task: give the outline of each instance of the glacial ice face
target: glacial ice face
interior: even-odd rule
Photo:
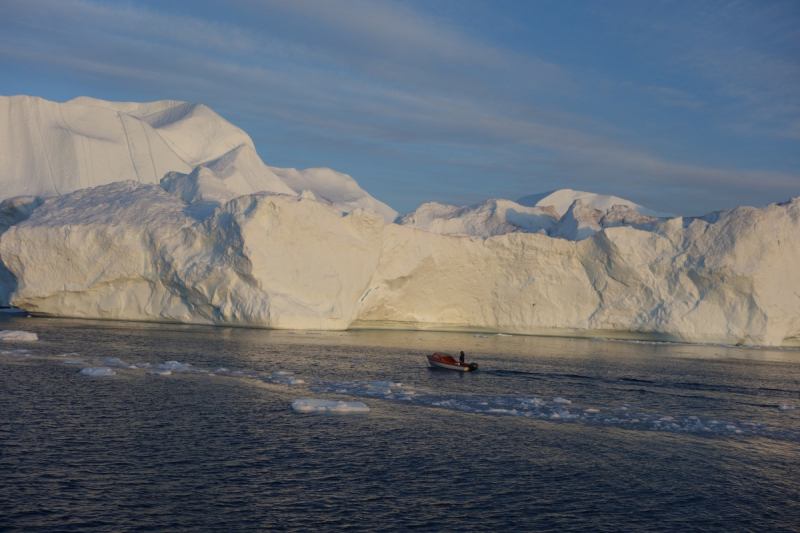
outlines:
[[[634,227],[610,227],[578,242],[525,233],[511,233],[486,239],[455,238],[394,225],[386,226],[381,262],[364,298],[356,327],[389,327],[455,329],[469,328],[522,333],[624,336],[630,334],[647,334],[668,340],[777,345],[800,334],[800,298],[795,294],[800,284],[800,222],[800,198],[784,204],[774,204],[760,209],[742,207],[716,214],[711,220],[674,218],[651,223],[652,231]]]
[[[201,221],[190,215],[190,205],[156,185],[122,182],[50,198],[0,237],[0,256],[19,284],[10,303],[34,313],[59,316],[314,329],[344,329],[348,327],[386,327],[489,330],[518,333],[623,337],[643,334],[667,340],[775,345],[800,340],[800,268],[800,199],[761,208],[741,207],[700,218],[642,219],[622,209],[601,216],[574,203],[573,220],[609,226],[580,241],[516,232],[484,238],[457,238],[388,223],[371,209],[357,209],[345,216],[335,207],[309,198],[263,193],[241,196],[223,204]],[[610,227],[629,216],[635,226]]]
[[[19,283],[12,304],[45,315],[97,318],[318,329],[345,329],[355,317],[357,303],[377,266],[384,221],[370,209],[357,209],[345,217],[337,210],[310,199],[263,193],[239,197],[222,206],[201,223],[185,213],[187,204],[156,185],[140,185],[129,181],[88,189],[48,200],[27,220],[9,229],[0,240],[0,255]]]

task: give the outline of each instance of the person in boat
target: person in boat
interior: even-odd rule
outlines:
[[[459,362],[463,365],[465,362],[465,355],[464,351],[461,351],[460,354]]]

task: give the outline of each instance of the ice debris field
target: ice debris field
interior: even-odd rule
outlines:
[[[394,381],[337,381],[315,380],[308,384],[293,372],[279,369],[267,373],[226,367],[202,368],[187,362],[171,361],[155,364],[144,362],[125,362],[117,358],[80,358],[78,353],[65,353],[52,357],[41,356],[41,359],[57,359],[63,364],[84,366],[77,374],[92,378],[112,378],[122,373],[144,372],[148,375],[167,377],[177,374],[249,379],[302,392],[304,397],[295,399],[286,407],[298,413],[311,414],[368,414],[371,406],[361,401],[350,401],[355,397],[382,404],[400,403],[404,405],[448,410],[485,416],[518,417],[558,423],[588,423],[634,430],[725,434],[734,435],[752,435],[778,439],[800,441],[800,429],[778,428],[757,420],[749,421],[715,419],[684,413],[651,412],[626,402],[612,408],[599,408],[587,402],[578,403],[568,398],[557,396],[551,398],[539,397],[498,396],[448,393]],[[25,358],[36,357],[27,349],[10,351],[0,350],[0,357]],[[782,412],[795,411],[796,405],[779,404],[772,408]],[[345,395],[348,400],[332,400],[327,398]],[[326,398],[309,398],[309,392]]]

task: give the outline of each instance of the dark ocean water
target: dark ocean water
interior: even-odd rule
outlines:
[[[478,337],[468,334],[404,332],[292,332],[3,317],[0,328],[37,332],[37,343],[1,343],[0,368],[0,531],[800,531],[800,352],[790,351],[522,337]],[[312,415],[292,412],[290,402],[299,398],[360,401],[371,407],[368,415]],[[433,350],[461,351],[482,370],[466,374],[428,369],[423,356]],[[164,376],[147,374],[168,360],[192,365]],[[78,370],[98,366],[112,367],[115,377],[85,377]],[[288,377],[305,381],[288,386]]]

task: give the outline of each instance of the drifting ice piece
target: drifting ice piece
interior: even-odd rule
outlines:
[[[294,411],[302,413],[320,413],[343,414],[353,414],[368,413],[369,409],[363,402],[356,402],[332,401],[318,399],[298,399],[291,402],[291,407]]]

